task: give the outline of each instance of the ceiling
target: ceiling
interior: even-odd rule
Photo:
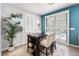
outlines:
[[[46,3],[14,3],[11,5],[13,5],[20,8],[27,10],[28,10],[39,15],[43,15],[57,10],[67,7],[74,5],[76,4],[74,3],[54,3],[50,4]]]

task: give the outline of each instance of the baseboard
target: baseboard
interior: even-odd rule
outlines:
[[[67,44],[61,43],[56,41],[56,43],[61,44],[67,46],[69,46],[68,42]]]
[[[26,42],[25,42],[18,44],[13,47],[15,47],[26,44]],[[1,52],[7,50],[9,47],[2,49]]]
[[[79,48],[79,46],[71,44],[68,45],[74,47]]]
[[[1,48],[1,52],[7,50],[8,48],[9,47],[2,49]]]
[[[64,44],[62,45],[70,46],[74,47],[79,48],[79,46],[71,44]],[[62,43],[57,42],[57,43],[62,44]]]
[[[25,42],[17,44],[14,46],[16,47],[27,43]]]

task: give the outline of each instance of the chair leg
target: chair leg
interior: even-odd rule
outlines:
[[[55,50],[56,48],[56,42],[55,44]]]
[[[48,51],[46,47],[46,54],[48,57]]]
[[[54,44],[55,50],[56,48],[56,42],[55,40]]]
[[[53,49],[53,43],[50,48],[51,55],[53,55],[54,50]]]

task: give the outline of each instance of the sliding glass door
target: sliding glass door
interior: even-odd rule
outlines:
[[[56,16],[56,24],[55,22],[56,26],[56,30],[55,34],[56,36],[55,37],[57,41],[57,42],[66,44],[67,34],[67,14],[65,13],[57,15]]]
[[[46,32],[51,32],[55,34],[55,38],[58,43],[66,44],[70,42],[68,42],[69,40],[69,27],[68,22],[69,24],[68,19],[68,12],[63,12],[61,13],[60,13],[46,17]]]

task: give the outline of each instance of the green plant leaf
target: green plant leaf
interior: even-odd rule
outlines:
[[[11,47],[12,45],[13,47],[12,43],[13,45],[13,40],[15,36],[16,38],[16,33],[19,33],[17,32],[22,31],[22,26],[20,26],[20,22],[11,23],[9,20],[6,20],[7,24],[6,26],[8,27],[4,28],[5,32],[6,34],[7,32],[7,36],[5,36],[5,39],[8,40],[8,41]]]

